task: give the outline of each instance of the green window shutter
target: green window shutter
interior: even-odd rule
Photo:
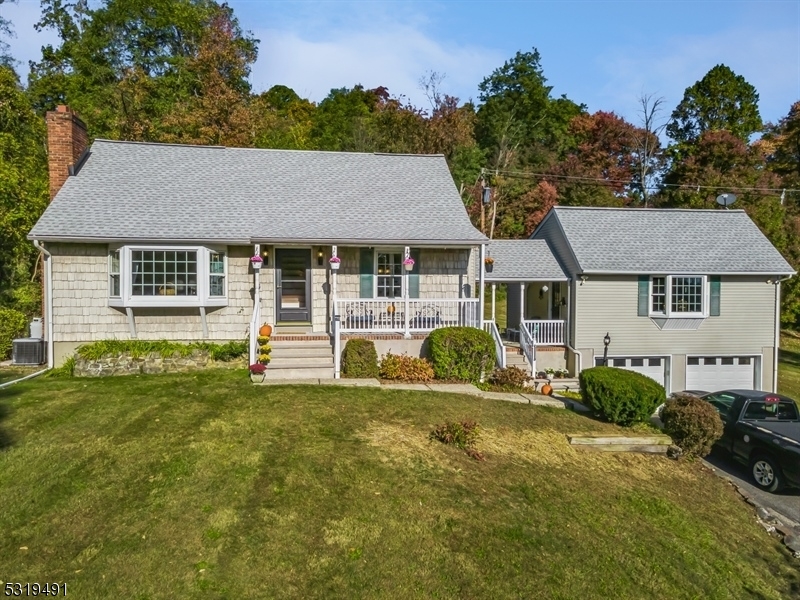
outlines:
[[[638,279],[638,316],[648,316],[649,312],[649,289],[650,277],[646,275],[640,275]]]
[[[419,280],[420,266],[420,249],[411,248],[410,251],[411,258],[415,261],[413,268],[408,277],[408,294],[410,298],[420,298],[420,284]]]
[[[720,300],[721,276],[710,276],[710,299],[709,316],[720,316]]]
[[[373,298],[374,294],[374,287],[373,283],[374,273],[374,250],[371,248],[360,248],[360,298]]]

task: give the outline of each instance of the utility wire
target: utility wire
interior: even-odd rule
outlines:
[[[580,176],[558,175],[554,174],[504,170],[486,169],[486,173],[497,175],[505,175],[510,177],[535,179],[534,178],[556,179],[590,183],[631,185],[631,180],[618,180]],[[780,192],[799,193],[800,189],[784,188],[770,188],[748,187],[729,185],[718,185],[714,186],[690,184],[665,184],[658,186],[648,186],[644,189],[657,191],[665,187],[691,189],[699,191],[703,189],[710,190],[730,190],[764,192]]]

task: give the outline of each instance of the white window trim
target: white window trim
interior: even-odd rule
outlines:
[[[121,297],[110,297],[110,272],[107,278],[109,282],[109,306],[120,307],[215,307],[228,305],[229,258],[227,247],[171,245],[128,245],[126,246],[109,246],[109,254],[118,250],[120,254],[120,283]],[[132,272],[131,267],[132,251],[189,251],[197,253],[197,296],[137,296],[132,295]],[[224,253],[224,296],[210,296],[210,256],[212,252]],[[108,264],[110,269],[110,258]]]
[[[710,287],[708,281],[708,276],[692,274],[693,275],[675,274],[669,275],[651,275],[649,280],[648,295],[648,304],[649,316],[655,318],[685,318],[689,319],[694,318],[706,318],[709,316],[710,296]],[[702,311],[698,312],[672,312],[671,308],[672,284],[673,278],[683,277],[700,278],[702,291],[701,298]],[[665,312],[657,312],[653,311],[653,278],[665,278]]]
[[[396,248],[390,247],[388,248],[374,248],[373,259],[373,298],[384,300],[397,300],[405,297],[406,283],[406,273],[405,268],[402,264],[403,257],[405,252],[404,248]],[[378,295],[378,254],[400,254],[401,258],[401,289],[400,296],[391,297]]]

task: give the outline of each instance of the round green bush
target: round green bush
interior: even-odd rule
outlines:
[[[709,402],[687,394],[676,394],[667,401],[661,412],[661,419],[664,426],[664,430],[682,450],[685,456],[703,457],[709,454],[713,445],[722,435],[724,426],[717,410]]]
[[[13,339],[25,336],[28,325],[28,321],[24,313],[13,309],[5,308],[0,307],[0,360],[7,360],[11,355]]]
[[[344,377],[351,378],[378,378],[379,374],[378,359],[376,349],[373,341],[364,339],[349,339],[346,344],[342,356],[342,373]]]
[[[483,374],[493,369],[496,361],[496,352],[493,338],[488,332],[472,327],[446,327],[432,331],[428,339],[430,346],[430,354],[436,379],[465,381],[474,383],[480,381]]]
[[[617,368],[600,366],[582,370],[579,377],[581,393],[584,403],[612,423],[624,425],[648,421],[658,406],[664,402],[666,395],[663,386],[646,376],[638,373]]]

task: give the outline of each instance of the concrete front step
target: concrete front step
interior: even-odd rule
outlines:
[[[306,347],[294,347],[272,346],[271,355],[273,359],[278,358],[328,358],[332,357],[332,348],[329,346],[324,346],[318,347],[314,346]]]
[[[299,380],[322,379],[333,379],[334,375],[334,368],[332,362],[330,366],[313,366],[299,367],[273,366],[272,361],[265,372],[265,380]]]
[[[325,367],[333,369],[334,363],[333,358],[330,354],[326,357],[286,357],[273,355],[268,368],[314,368]]]

